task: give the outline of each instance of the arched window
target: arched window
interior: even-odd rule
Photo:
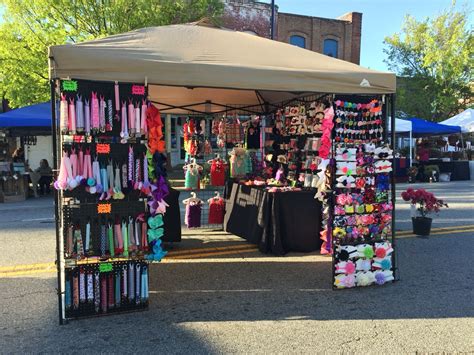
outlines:
[[[338,58],[338,41],[333,39],[325,39],[324,42],[323,53],[326,55],[336,58]]]
[[[305,42],[305,38],[301,36],[297,35],[292,35],[290,38],[290,44],[303,48],[306,48]]]

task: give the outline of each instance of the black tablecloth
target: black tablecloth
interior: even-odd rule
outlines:
[[[169,190],[169,194],[164,200],[169,206],[167,208],[163,218],[164,228],[164,234],[162,238],[163,242],[181,242],[181,219],[180,212],[179,199],[180,191],[170,188]]]
[[[424,164],[427,165],[438,165],[439,169],[440,169],[440,173],[451,173],[451,181],[455,181],[470,180],[469,161],[452,161],[430,160]]]
[[[259,187],[251,187],[234,183],[229,183],[226,189],[226,211],[224,223],[224,230],[257,245],[262,252],[282,255],[290,251],[307,252],[318,250],[321,244],[320,236],[321,220],[321,203],[314,198],[315,191],[280,192],[270,193]]]

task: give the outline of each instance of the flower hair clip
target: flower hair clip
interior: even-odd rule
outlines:
[[[340,274],[334,277],[334,285],[338,288],[351,288],[355,287],[355,278],[354,274],[344,275],[346,274]]]
[[[347,261],[351,259],[353,259],[357,257],[357,248],[354,246],[349,245],[346,245],[342,246],[338,246],[337,251],[337,259],[341,261]]]
[[[386,160],[379,160],[374,164],[375,170],[375,172],[380,173],[387,172],[391,172],[392,170],[392,164],[390,161]]]
[[[335,205],[334,210],[335,215],[345,215],[345,209],[341,206],[336,206]]]
[[[372,266],[372,264],[371,259],[358,259],[356,262],[356,270],[359,271],[370,271]]]
[[[352,175],[355,173],[356,169],[356,163],[354,162],[345,161],[343,162],[337,162],[337,166],[336,175],[348,175],[346,176]]]
[[[342,239],[346,236],[346,232],[345,229],[339,227],[335,227],[333,230],[333,237],[335,238]]]
[[[389,256],[392,254],[393,250],[392,246],[390,242],[386,241],[387,242],[379,242],[375,243],[375,256],[378,258],[384,258]]]
[[[375,275],[371,271],[363,272],[365,271],[361,271],[356,273],[356,282],[357,286],[368,286],[376,282]]]
[[[356,268],[355,264],[351,261],[339,261],[335,266],[335,273],[338,274],[354,274],[356,270]]]
[[[355,178],[352,176],[341,176],[335,180],[337,180],[337,182],[336,187],[341,188],[351,188],[355,187]]]
[[[393,271],[389,270],[386,270],[382,271],[376,271],[374,274],[375,281],[377,285],[382,285],[386,283],[387,282],[392,281],[394,280]]]
[[[352,204],[352,197],[350,194],[344,193],[336,196],[336,201],[338,205],[348,205]]]
[[[369,259],[373,258],[374,255],[374,251],[372,246],[368,244],[362,244],[357,246],[357,256],[360,258],[365,258]]]

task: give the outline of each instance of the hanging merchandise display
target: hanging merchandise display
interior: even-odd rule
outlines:
[[[161,261],[166,254],[162,247],[161,240],[164,234],[164,217],[168,204],[164,201],[169,192],[166,177],[162,123],[158,109],[146,101],[146,88],[142,85],[95,82],[76,80],[75,91],[63,90],[65,81],[58,82],[60,100],[58,141],[61,154],[59,173],[54,185],[58,192],[60,219],[60,248],[63,252],[60,272],[64,274],[62,314],[63,319],[147,308],[148,304],[148,261]]]
[[[334,273],[334,288],[349,288],[358,286],[381,285],[394,279],[394,264],[392,242],[392,218],[393,202],[390,196],[392,163],[393,152],[389,145],[384,143],[383,102],[377,99],[362,103],[339,99],[335,101],[335,120],[333,155],[335,163],[332,233],[334,249],[333,261]]]

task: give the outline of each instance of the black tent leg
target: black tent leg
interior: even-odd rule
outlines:
[[[63,289],[62,291],[63,278],[61,258],[61,247],[62,239],[60,233],[60,209],[59,192],[55,189],[53,189],[54,193],[55,211],[56,241],[56,256],[57,278],[58,309],[59,323],[61,325],[65,324],[63,314]],[[58,132],[56,116],[55,93],[55,80],[50,80],[51,100],[52,124],[52,136],[53,158],[53,175],[56,179],[59,164],[58,159],[59,158],[58,151],[57,138],[59,137]]]

